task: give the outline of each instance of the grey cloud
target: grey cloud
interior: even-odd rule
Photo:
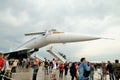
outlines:
[[[19,44],[23,43],[25,36],[24,38],[24,33],[31,32],[35,32],[42,31],[48,29],[55,28],[62,31],[74,32],[78,32],[92,34],[96,34],[100,35],[101,34],[109,28],[114,26],[118,26],[120,25],[119,22],[119,12],[120,14],[119,8],[120,8],[119,4],[119,0],[114,0],[116,1],[110,0],[87,0],[74,0],[68,1],[70,0],[63,1],[65,0],[56,1],[58,0],[52,0],[55,2],[44,0],[34,0],[36,1],[30,0],[19,0],[21,1],[15,0],[11,0],[13,1],[7,0],[3,0],[1,1],[0,2],[0,12],[4,12],[9,9],[11,10],[10,15],[11,15],[16,18],[16,21],[19,17],[25,17],[22,15],[23,16],[19,15],[24,12],[25,12],[29,20],[27,22],[21,23],[17,26],[10,24],[8,24],[6,20],[6,22],[0,22],[1,29],[0,30],[0,34],[2,34],[2,36],[0,36],[0,43],[1,41],[0,49],[4,51],[7,50],[9,50],[9,48],[12,44],[12,47],[18,46]],[[110,24],[107,20],[106,22],[108,23],[104,23],[105,19],[108,16],[112,16],[112,18],[110,18]],[[93,20],[93,22],[97,22],[98,19],[98,23],[95,23],[97,24],[91,22],[89,22]],[[74,49],[68,48],[70,49],[74,52],[75,49],[72,47]],[[83,44],[80,48],[81,50],[82,48]],[[41,1],[43,1],[44,2],[39,2]],[[38,1],[39,3],[37,4]],[[21,18],[19,19],[22,20]]]

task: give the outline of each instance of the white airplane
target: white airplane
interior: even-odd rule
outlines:
[[[82,35],[78,33],[68,33],[56,31],[55,29],[52,29],[45,32],[43,32],[31,33],[25,34],[25,36],[38,35],[40,36],[38,36],[33,38],[23,44],[18,47],[13,51],[12,52],[4,53],[5,55],[9,55],[8,57],[9,59],[12,58],[20,59],[29,57],[31,54],[39,50],[39,48],[43,47],[50,44],[57,43],[67,43],[76,42],[87,41],[91,40],[102,39],[101,37],[96,37],[92,36]],[[42,38],[41,36],[42,34]]]

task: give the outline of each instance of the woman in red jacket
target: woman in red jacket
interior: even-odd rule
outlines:
[[[2,80],[2,75],[1,77],[2,73],[4,66],[4,62],[3,55],[0,51],[0,80]]]
[[[63,78],[63,76],[64,66],[62,62],[59,66],[59,77],[62,78]]]

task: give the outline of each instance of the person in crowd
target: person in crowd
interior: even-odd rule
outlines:
[[[25,62],[26,62],[24,58],[22,61],[22,68],[25,68]]]
[[[29,58],[28,60],[27,58],[25,63],[26,65],[26,69],[28,69],[30,64]]]
[[[32,80],[37,80],[37,75],[39,68],[39,60],[37,59],[34,60],[34,65],[33,70],[34,68]]]
[[[48,71],[49,63],[47,59],[45,59],[44,65],[45,71],[45,75],[48,75]]]
[[[2,80],[2,76],[1,75],[5,74],[3,73],[4,65],[4,61],[3,56],[4,56],[0,51],[0,80]]]
[[[4,75],[9,67],[9,63],[7,59],[7,56],[4,55],[3,57],[4,61],[4,65],[2,73],[2,75]]]
[[[108,60],[107,69],[109,72],[109,76],[110,80],[114,80],[113,67],[112,69],[113,66],[111,62],[109,61]]]
[[[119,60],[115,60],[115,64],[113,64],[113,71],[115,76],[115,80],[120,80],[120,65]]]
[[[106,65],[106,63],[104,62],[102,62],[102,71],[103,75],[102,78],[103,80],[107,80],[108,71]]]
[[[90,67],[87,62],[86,59],[87,58],[81,58],[80,62],[81,60],[81,64],[80,64],[78,69],[79,73],[79,80],[89,80]]]
[[[57,59],[53,59],[52,63],[53,63],[52,76],[51,75],[52,80],[56,80],[56,76],[57,66]]]
[[[11,80],[12,79],[12,75],[11,68],[7,68],[4,75],[4,80]]]
[[[15,59],[12,65],[12,73],[16,73],[17,65],[18,65],[18,61],[19,60]]]
[[[98,74],[98,78],[101,80],[102,80],[103,75],[102,68],[100,65],[97,70]],[[99,78],[99,76],[100,76],[100,77]]]
[[[94,62],[94,66],[95,70],[97,70],[97,66],[98,67],[96,62],[95,64]]]
[[[75,77],[77,80],[77,72],[75,64],[75,62],[71,64],[73,65],[70,67],[70,70],[71,80],[74,80]]]
[[[77,79],[78,80],[79,80],[79,76],[78,69],[78,62],[75,62],[76,73]]]
[[[69,66],[69,63],[66,61],[64,64],[65,76],[67,75]]]
[[[10,69],[9,63],[7,57],[8,56],[4,56],[5,63],[4,66],[5,64],[4,68],[6,71],[9,67]]]
[[[34,60],[31,60],[30,63],[31,68],[34,69]]]
[[[93,64],[91,63],[89,63],[90,67],[90,80],[94,80],[94,71],[95,69]]]
[[[53,63],[51,60],[49,63],[49,72],[52,73]]]
[[[63,76],[64,67],[63,63],[60,63],[58,69],[59,67],[59,78],[61,78],[62,80]]]

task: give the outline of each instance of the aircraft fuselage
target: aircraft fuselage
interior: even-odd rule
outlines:
[[[100,39],[100,37],[95,37],[83,35],[70,33],[65,33],[61,34],[50,34],[46,36],[41,37],[41,36],[36,37],[28,41],[25,45],[21,46],[21,47],[29,49],[37,48],[38,49],[45,46],[49,44],[58,43],[66,43],[77,42],[86,41]]]

